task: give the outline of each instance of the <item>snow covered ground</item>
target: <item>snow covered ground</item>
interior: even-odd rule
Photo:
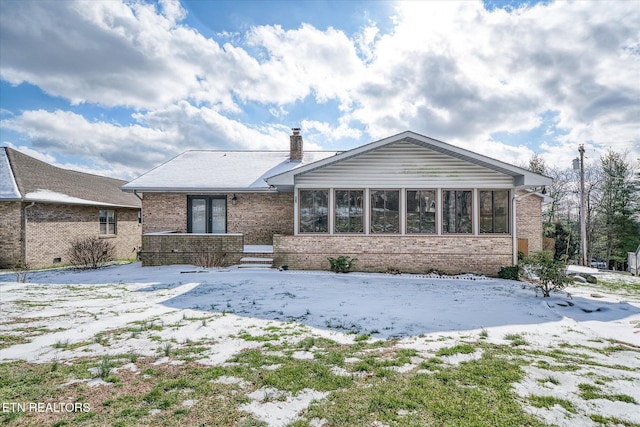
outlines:
[[[17,283],[13,274],[0,275],[0,334],[22,336],[23,341],[0,350],[0,362],[22,360],[38,363],[49,363],[93,355],[134,353],[156,357],[162,350],[162,343],[210,339],[214,343],[197,361],[207,365],[221,365],[243,349],[261,347],[260,341],[243,339],[242,334],[266,335],[274,325],[297,331],[289,338],[299,340],[306,336],[325,337],[348,345],[364,333],[380,339],[396,338],[398,347],[416,349],[425,355],[474,336],[483,336],[488,343],[505,344],[516,335],[525,340],[530,351],[560,347],[578,353],[595,349],[604,350],[588,353],[601,363],[579,370],[555,373],[558,385],[543,381],[548,372],[532,364],[524,381],[514,386],[519,395],[543,394],[568,399],[578,394],[577,384],[595,376],[606,376],[611,379],[606,386],[609,393],[631,396],[636,403],[597,399],[575,402],[589,407],[571,414],[557,405],[550,408],[526,407],[533,413],[550,423],[561,425],[596,425],[583,413],[596,411],[602,415],[640,424],[640,320],[640,293],[614,293],[589,285],[570,288],[549,298],[540,297],[528,286],[520,282],[465,276],[455,279],[418,275],[395,275],[352,273],[345,275],[323,272],[229,269],[203,270],[188,266],[142,267],[138,263],[108,267],[97,271],[52,270],[29,273],[28,283]],[[309,390],[284,399],[277,410],[256,400],[245,409],[272,426],[290,423],[313,400],[321,399],[327,394]],[[109,346],[102,346],[96,336],[136,326],[143,333],[112,338]],[[639,278],[589,271],[604,280],[640,285]],[[623,346],[623,350],[607,353],[604,349],[614,345]],[[616,365],[634,368],[619,372],[609,367]],[[153,340],[144,330],[154,330]],[[455,364],[469,355],[459,355]]]

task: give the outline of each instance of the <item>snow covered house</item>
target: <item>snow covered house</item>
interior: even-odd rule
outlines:
[[[30,269],[68,263],[67,253],[72,241],[79,237],[94,236],[110,240],[116,248],[116,257],[122,259],[136,258],[136,252],[141,245],[141,227],[139,220],[141,202],[135,195],[122,192],[120,188],[125,181],[59,168],[31,157],[11,148],[0,147],[0,268],[11,268],[25,263]]]
[[[246,249],[252,245],[261,245],[277,266],[283,264],[296,269],[328,269],[327,258],[342,255],[357,257],[357,270],[376,271],[395,269],[406,272],[425,272],[433,269],[446,272],[474,272],[494,274],[502,267],[517,262],[517,252],[542,250],[542,202],[545,197],[538,190],[551,184],[551,179],[494,159],[408,131],[344,152],[303,152],[303,141],[298,129],[294,129],[289,151],[188,151],[123,186],[123,190],[142,196],[143,265],[193,264],[216,253],[219,261],[231,265],[250,255]]]

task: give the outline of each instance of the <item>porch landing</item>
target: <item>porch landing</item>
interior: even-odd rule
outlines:
[[[243,252],[243,256],[240,262],[239,268],[271,268],[273,265],[273,246],[269,245],[244,245]]]

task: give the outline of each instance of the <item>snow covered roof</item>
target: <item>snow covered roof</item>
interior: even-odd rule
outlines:
[[[305,151],[302,161],[290,161],[290,151],[229,151],[207,150],[192,150],[183,153],[137,178],[122,187],[124,191],[156,192],[215,191],[241,192],[246,191],[269,191],[269,186],[266,182],[266,178],[336,155],[338,152],[320,151]]]
[[[135,195],[122,192],[120,188],[126,181],[59,168],[31,157],[11,148],[5,147],[0,149],[0,201],[21,200],[27,202],[51,203],[140,208],[141,202]]]
[[[21,200],[21,195],[16,184],[5,148],[0,148],[0,200],[10,201],[15,200]]]

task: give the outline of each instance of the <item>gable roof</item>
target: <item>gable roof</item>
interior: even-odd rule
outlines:
[[[346,151],[314,163],[304,165],[298,168],[268,177],[267,184],[285,188],[294,187],[295,177],[381,148],[400,141],[405,141],[472,163],[513,177],[514,185],[519,188],[531,188],[551,185],[552,179],[492,158],[467,150],[409,131],[405,132]]]
[[[0,147],[0,201],[6,201],[19,200],[27,202],[36,202],[104,206],[140,208],[141,202],[135,195],[122,192],[120,188],[126,181],[60,168],[41,161],[8,147]]]
[[[302,161],[291,161],[289,151],[230,151],[208,150],[191,150],[181,154],[135,179],[122,187],[123,191],[158,192],[210,192],[214,191],[235,192],[247,192],[272,191],[265,179],[270,176],[277,175],[308,164],[314,163],[335,155],[336,151],[308,151],[304,153]]]

